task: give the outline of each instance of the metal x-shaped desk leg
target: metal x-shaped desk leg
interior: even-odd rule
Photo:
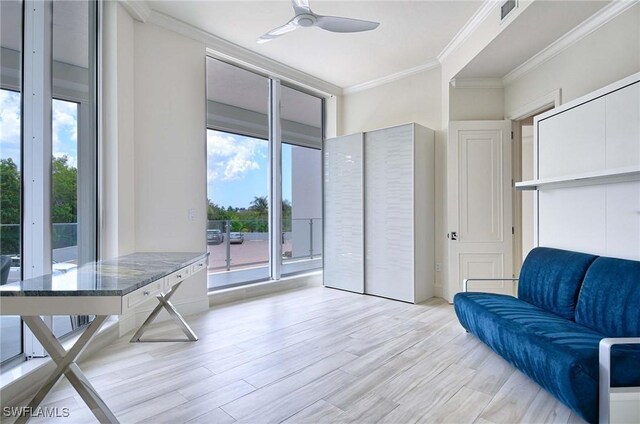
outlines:
[[[178,312],[169,300],[183,282],[180,282],[173,286],[166,294],[160,293],[157,297],[159,303],[147,318],[131,339],[130,342],[163,342],[186,341],[193,342],[198,340],[198,338],[183,318]],[[149,323],[150,325],[164,307],[176,324],[182,329],[188,340],[180,339],[163,339],[141,340],[141,337]]]
[[[117,419],[79,368],[75,361],[108,317],[109,316],[96,316],[69,351],[66,351],[44,322],[40,316],[21,316],[24,321],[53,360],[57,366],[55,370],[43,385],[28,405],[24,414],[15,423],[26,423],[31,417],[27,412],[36,410],[41,403],[63,374],[65,375],[100,423],[118,423]]]

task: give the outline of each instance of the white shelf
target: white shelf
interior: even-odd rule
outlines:
[[[515,184],[516,189],[520,191],[531,190],[537,190],[570,187],[593,185],[632,181],[636,181],[640,180],[640,166],[631,167],[606,170],[569,176],[564,176],[548,178],[519,182]]]

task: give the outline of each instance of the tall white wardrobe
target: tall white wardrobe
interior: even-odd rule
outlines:
[[[324,186],[324,286],[417,303],[433,296],[435,257],[434,223],[435,219],[434,196],[434,131],[413,123],[384,129],[334,138],[325,141],[323,150]]]

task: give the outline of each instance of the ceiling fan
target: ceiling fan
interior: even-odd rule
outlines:
[[[379,23],[375,22],[343,17],[317,15],[311,11],[308,0],[292,0],[292,3],[295,15],[287,24],[274,29],[258,38],[256,43],[264,43],[277,38],[301,27],[309,27],[316,26],[322,29],[333,32],[344,33],[359,32],[372,30],[378,27]]]

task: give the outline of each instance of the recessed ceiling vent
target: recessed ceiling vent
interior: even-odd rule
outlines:
[[[517,0],[509,0],[505,2],[504,2],[501,7],[501,21],[502,21],[516,8],[517,4]]]

